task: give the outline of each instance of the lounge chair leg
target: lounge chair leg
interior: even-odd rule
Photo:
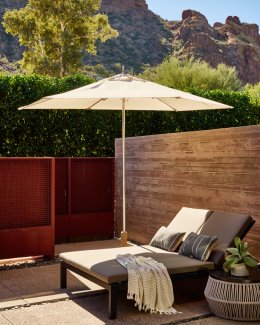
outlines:
[[[60,267],[60,288],[62,289],[67,288],[67,269],[63,262],[61,260]]]
[[[116,284],[111,284],[108,291],[109,291],[109,319],[115,319],[117,315],[117,291],[118,289]]]

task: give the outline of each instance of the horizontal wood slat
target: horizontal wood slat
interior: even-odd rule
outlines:
[[[252,251],[260,260],[260,241],[258,235],[260,231],[260,126],[244,127],[201,131],[127,138],[126,143],[126,226],[130,239],[142,243],[148,243],[160,226],[169,224],[169,223],[182,206],[230,211],[250,214],[257,222],[246,238],[252,246]],[[116,179],[115,215],[118,235],[122,228],[122,202],[121,198],[122,188],[122,158],[121,139],[116,139]]]

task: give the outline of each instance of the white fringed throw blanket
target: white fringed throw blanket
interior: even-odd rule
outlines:
[[[135,300],[135,305],[140,310],[150,311],[151,313],[160,312],[158,313],[174,314],[178,312],[172,307],[174,300],[172,284],[170,277],[166,268],[163,264],[156,261],[150,257],[136,256],[129,254],[117,255],[116,260],[123,266],[127,268],[128,274],[128,291],[127,298]]]

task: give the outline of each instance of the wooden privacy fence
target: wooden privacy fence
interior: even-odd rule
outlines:
[[[260,243],[259,239],[260,227],[260,125],[254,126],[211,130],[170,134],[146,136],[126,139],[126,226],[130,239],[143,243],[148,243],[160,226],[167,225],[183,206],[196,208],[200,208],[248,213],[255,219],[256,223],[246,238],[252,247],[252,251],[260,260]],[[116,139],[116,176],[115,216],[117,228],[119,234],[122,228],[121,217],[121,183],[122,179],[121,166],[121,139]]]
[[[93,236],[113,237],[114,233],[114,158],[0,158],[0,259],[43,255],[53,257],[55,241],[71,240],[75,238]]]

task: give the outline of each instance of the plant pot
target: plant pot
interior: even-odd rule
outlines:
[[[247,267],[245,263],[240,263],[242,264],[237,264],[232,267],[231,270],[231,274],[234,276],[241,276],[239,277],[249,276],[249,272]]]

